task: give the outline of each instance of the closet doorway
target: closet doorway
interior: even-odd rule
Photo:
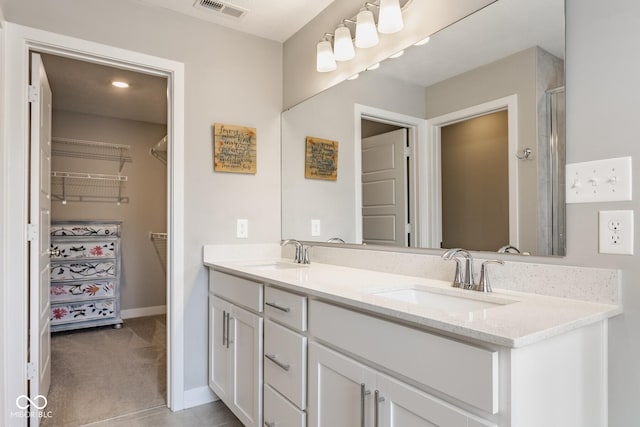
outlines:
[[[42,52],[41,56],[52,92],[51,135],[51,247],[53,251],[51,275],[51,384],[48,399],[53,418],[43,420],[43,426],[81,425],[167,404],[167,232],[168,228],[167,173],[167,78]]]

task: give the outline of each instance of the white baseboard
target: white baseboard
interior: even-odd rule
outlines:
[[[131,309],[120,310],[120,314],[122,319],[126,319],[133,318],[149,316],[164,314],[166,314],[166,305],[159,306],[154,306]]]
[[[196,388],[187,390],[184,391],[184,399],[183,397],[184,409],[185,409],[209,403],[215,401],[219,400],[219,399],[208,386],[204,386]]]

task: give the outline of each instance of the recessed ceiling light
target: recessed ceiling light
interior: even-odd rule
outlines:
[[[404,53],[404,50],[402,50],[390,56],[391,57],[388,57],[393,59],[401,57]]]
[[[427,37],[423,39],[415,43],[414,42],[414,46],[421,46],[426,44],[430,41],[430,37]]]
[[[111,84],[116,87],[121,88],[128,88],[129,86],[129,84],[125,82],[121,81],[113,81]]]
[[[380,63],[376,63],[367,68],[367,71],[370,71],[378,69],[380,67]]]

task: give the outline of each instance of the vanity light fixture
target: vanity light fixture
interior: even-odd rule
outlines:
[[[402,30],[404,25],[403,23],[402,12],[400,7],[399,0],[380,0],[379,10],[378,31],[382,34],[390,34],[398,32]]]
[[[123,81],[113,81],[111,84],[116,87],[119,88],[128,88],[130,85],[127,83]]]
[[[335,61],[347,61],[355,57],[355,50],[354,48],[350,30],[343,22],[336,29],[334,35],[334,50],[333,50]]]
[[[381,64],[379,62],[372,65],[365,69],[368,71],[372,71],[375,70],[379,68]]]
[[[401,57],[404,53],[406,51],[402,50],[394,54],[389,56],[389,58],[394,59]]]
[[[317,72],[327,72],[334,71],[337,67],[337,66],[331,44],[325,35],[325,37],[317,43]]]
[[[357,73],[347,78],[347,80],[351,81],[354,80],[358,79],[359,75],[359,73]]]
[[[356,41],[355,43],[358,48],[369,48],[378,44],[379,40],[375,24],[373,13],[366,7],[361,8],[356,17]]]

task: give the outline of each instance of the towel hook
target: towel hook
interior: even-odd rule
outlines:
[[[516,158],[520,160],[532,160],[533,151],[531,148],[527,147],[522,150],[523,155],[521,156],[520,156],[516,154]]]

